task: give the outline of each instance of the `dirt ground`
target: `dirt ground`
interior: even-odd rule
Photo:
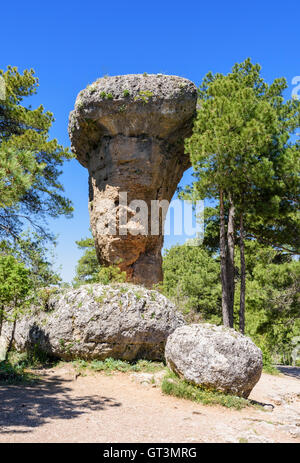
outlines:
[[[248,407],[239,411],[218,406],[206,406],[185,400],[163,395],[159,387],[155,387],[150,383],[141,383],[130,373],[115,373],[111,375],[97,373],[76,377],[72,366],[67,364],[52,369],[39,371],[43,380],[31,386],[17,385],[0,386],[0,442],[16,443],[21,442],[102,442],[106,443],[155,442],[159,443],[188,442],[300,442],[300,369],[283,369],[284,373],[279,376],[263,375],[251,394],[250,399],[269,405],[266,410]]]

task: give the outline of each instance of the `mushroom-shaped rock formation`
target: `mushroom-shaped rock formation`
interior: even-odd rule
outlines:
[[[118,264],[121,269],[126,271],[128,280],[148,287],[162,280],[162,266],[161,250],[163,243],[163,219],[155,220],[153,211],[158,211],[158,201],[166,200],[170,202],[184,171],[190,166],[189,157],[184,152],[184,138],[190,136],[196,109],[197,89],[191,81],[175,76],[145,74],[103,77],[80,92],[76,100],[75,109],[70,113],[69,128],[72,149],[78,160],[89,172],[89,203],[90,221],[98,258],[100,263],[106,265]],[[152,228],[151,225],[151,207],[152,211]]]

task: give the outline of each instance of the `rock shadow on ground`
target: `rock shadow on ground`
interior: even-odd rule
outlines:
[[[55,375],[32,384],[28,385],[5,385],[1,384],[0,391],[0,434],[11,433],[19,433],[29,432],[35,428],[44,424],[52,420],[62,419],[63,420],[71,420],[89,412],[102,410],[104,411],[110,407],[119,407],[123,405],[114,398],[97,395],[90,395],[78,397],[72,397],[69,385],[72,381],[71,379],[64,379]],[[18,430],[18,427],[23,428],[30,428],[26,430],[22,429]]]

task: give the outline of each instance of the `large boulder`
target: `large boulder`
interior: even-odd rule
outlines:
[[[232,329],[205,323],[179,327],[169,336],[166,344],[165,355],[168,366],[179,376],[191,383],[247,398],[260,377],[262,370],[262,352],[249,338]]]
[[[94,284],[84,285],[77,289],[60,290],[48,300],[46,312],[37,307],[32,308],[31,312],[17,321],[13,345],[19,351],[31,350],[36,347],[41,351],[53,356],[68,360],[77,358],[90,359],[103,359],[110,357],[131,361],[140,358],[151,360],[163,360],[165,343],[168,335],[185,322],[180,313],[176,312],[174,305],[160,293],[129,284],[122,284],[108,285]],[[12,331],[12,324],[5,323],[2,330],[2,335],[9,341]]]
[[[157,207],[153,207],[153,202],[165,200],[163,217],[183,174],[190,165],[189,155],[184,152],[184,139],[192,134],[193,120],[196,113],[197,89],[192,82],[184,78],[159,74],[153,75],[125,75],[101,78],[80,92],[76,100],[75,109],[70,113],[69,130],[72,150],[78,160],[89,172],[89,204],[90,222],[99,262],[103,265],[118,265],[126,272],[128,281],[150,287],[162,279],[162,265],[161,250],[163,243],[163,220],[158,218]],[[151,215],[151,206],[155,211]],[[153,222],[155,230],[151,229]]]

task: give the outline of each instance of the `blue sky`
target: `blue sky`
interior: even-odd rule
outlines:
[[[17,66],[21,72],[26,68],[33,68],[40,81],[39,93],[30,101],[34,106],[41,103],[54,114],[56,120],[51,131],[51,137],[57,138],[62,145],[70,146],[67,131],[68,115],[80,90],[104,74],[115,75],[131,73],[161,73],[179,75],[190,79],[199,85],[203,76],[209,71],[227,73],[235,62],[241,62],[248,56],[263,66],[263,75],[268,82],[276,77],[285,76],[290,87],[288,97],[292,90],[291,79],[300,74],[299,47],[299,1],[293,0],[280,1],[253,0],[246,2],[227,0],[210,2],[193,0],[140,1],[57,1],[45,2],[29,1],[2,2],[0,9],[1,15],[0,37],[1,41],[0,68],[5,69],[7,65]],[[65,165],[61,179],[67,195],[73,202],[75,210],[73,219],[59,218],[50,222],[51,229],[58,235],[57,260],[62,267],[63,278],[67,281],[72,279],[75,265],[80,255],[74,241],[87,234],[89,223],[87,204],[87,172],[75,159]],[[165,247],[182,240],[171,236],[165,240]],[[181,185],[191,182],[190,170],[184,175]]]

